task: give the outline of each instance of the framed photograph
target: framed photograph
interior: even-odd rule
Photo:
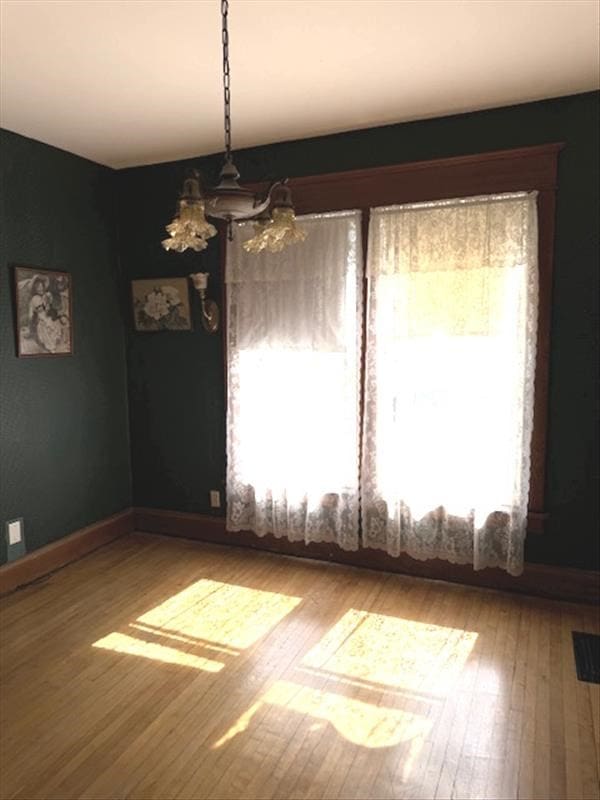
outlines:
[[[187,278],[145,278],[141,280],[131,281],[131,296],[133,304],[133,322],[136,331],[192,331],[192,316],[190,312],[190,296]]]
[[[19,357],[59,356],[73,354],[72,297],[72,281],[69,273],[29,267],[14,267],[14,274],[17,353]]]

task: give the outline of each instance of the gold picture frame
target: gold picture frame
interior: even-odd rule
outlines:
[[[180,331],[189,331],[193,329],[190,304],[188,279],[180,277],[174,278],[163,278],[141,279],[132,280],[131,287],[134,329],[139,332]]]

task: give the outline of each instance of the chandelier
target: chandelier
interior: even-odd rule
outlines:
[[[240,175],[233,161],[231,143],[231,107],[228,19],[228,0],[221,0],[223,67],[225,158],[218,184],[203,191],[199,173],[195,170],[185,179],[174,219],[166,228],[169,237],[162,241],[163,249],[181,252],[190,249],[198,252],[207,248],[207,240],[217,234],[217,228],[208,221],[206,217],[225,221],[229,240],[233,238],[232,230],[233,222],[255,220],[254,236],[243,244],[244,249],[254,254],[263,251],[278,252],[290,244],[303,241],[306,237],[306,232],[297,226],[289,187],[286,180],[272,183],[264,197],[238,184]]]

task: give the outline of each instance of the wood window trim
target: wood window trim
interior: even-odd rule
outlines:
[[[565,143],[551,144],[463,156],[295,178],[289,180],[297,215],[354,209],[362,211],[363,227],[363,252],[366,260],[369,212],[372,207],[508,192],[538,191],[539,299],[534,415],[531,455],[531,472],[528,514],[528,532],[534,534],[543,533],[548,517],[545,504],[551,304],[558,155]],[[225,236],[221,234],[221,267],[224,278],[226,253]],[[254,191],[261,192],[266,190],[267,183],[249,184]],[[224,359],[227,359],[225,312],[223,322]],[[223,311],[226,312],[225,284],[223,280]]]

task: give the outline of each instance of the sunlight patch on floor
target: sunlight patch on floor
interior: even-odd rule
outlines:
[[[222,645],[206,642],[201,642],[200,640],[172,632],[167,628],[158,628],[137,623],[131,623],[129,627],[136,631],[152,635],[182,645],[201,646],[205,649],[210,650],[218,654],[222,654],[236,656],[240,654],[239,650],[227,647]]]
[[[161,662],[189,667],[209,672],[218,672],[224,667],[223,663],[192,654],[172,647],[136,638],[118,632],[114,632],[92,644],[94,647],[119,653],[137,656]]]
[[[389,748],[407,742],[403,775],[408,776],[436,718],[434,707],[453,690],[478,637],[474,632],[350,608],[294,666],[294,680],[275,680],[211,747],[219,749],[250,728],[261,725],[274,707],[312,720],[311,732],[329,725],[349,743],[368,748]],[[95,647],[218,673],[226,664],[196,654],[199,648],[225,659],[256,643],[300,603],[302,598],[203,579],[166,600],[130,624],[131,635],[115,632],[95,643]]]
[[[221,661],[195,654],[194,650],[202,649],[217,657],[235,656],[265,635],[301,602],[301,598],[207,579],[201,579],[141,616],[128,626],[132,633],[114,632],[94,643],[93,647],[217,673],[225,666]]]
[[[301,602],[301,598],[207,579],[201,579],[138,618],[136,622],[160,628],[164,627],[173,632],[241,650],[253,644],[266,634]]]
[[[258,701],[250,707],[224,735],[214,744],[212,749],[218,749],[249,728],[257,714],[270,705],[275,705],[296,713],[309,716],[334,726],[339,734],[354,744],[371,748],[390,747],[416,737],[423,738],[430,725],[428,718],[403,710],[374,704],[325,690],[319,690],[288,681],[276,681]]]
[[[302,659],[302,665],[315,669],[390,687],[443,696],[454,686],[477,639],[477,633],[354,609],[350,609]]]
[[[354,744],[371,748],[393,747],[403,742],[410,742],[403,769],[404,776],[409,773],[432,725],[432,706],[451,690],[460,675],[477,639],[477,633],[349,608],[341,618],[303,658],[296,673],[308,683],[318,681],[328,688],[323,689],[293,681],[277,681],[260,697],[212,747],[218,749],[253,725],[260,725],[261,715],[270,704],[316,720],[311,730],[323,723],[332,725],[341,736]]]

